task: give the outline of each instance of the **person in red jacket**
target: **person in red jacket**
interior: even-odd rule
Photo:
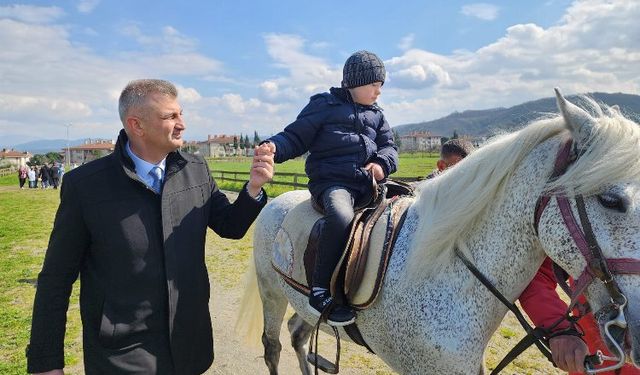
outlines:
[[[521,295],[519,299],[522,307],[536,326],[541,327],[550,327],[565,314],[567,307],[566,303],[562,301],[556,291],[557,283],[552,267],[552,261],[547,258],[532,281]],[[570,335],[561,335],[550,339],[550,346],[554,361],[559,368],[574,374],[583,374],[585,370],[583,364],[585,356],[600,350],[606,355],[612,355],[606,350],[606,346],[602,339],[598,327],[592,313],[588,313],[579,322],[585,335],[581,337]],[[640,370],[626,363],[620,370],[600,374],[609,375],[640,375]],[[562,330],[570,327],[570,323],[565,320],[558,325],[554,330]]]

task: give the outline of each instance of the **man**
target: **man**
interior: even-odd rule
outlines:
[[[550,326],[565,315],[567,306],[560,298],[555,289],[557,285],[551,266],[551,260],[547,258],[532,281],[519,298],[522,307],[536,326],[545,328]],[[554,361],[561,370],[572,372],[584,372],[583,364],[585,356],[589,354],[586,343],[579,337],[571,334],[562,334],[548,340]],[[448,168],[452,167],[475,150],[472,144],[468,141],[460,139],[452,139],[443,144],[440,158],[437,163],[437,168],[425,178],[430,179],[441,174]],[[570,327],[570,323],[566,320],[555,326],[555,331],[561,331]]]
[[[61,201],[38,283],[34,306],[30,345],[27,350],[29,373],[61,374],[64,365],[63,346],[66,316],[71,288],[79,273],[81,278],[80,307],[83,326],[84,365],[86,374],[201,374],[213,362],[213,342],[209,306],[209,283],[204,257],[204,249],[207,226],[226,238],[242,238],[267,200],[262,187],[273,176],[273,151],[267,144],[256,148],[249,180],[233,204],[218,189],[203,158],[180,152],[185,124],[175,85],[159,80],[137,80],[129,83],[121,93],[119,105],[120,117],[123,124],[114,153],[68,172],[61,190]]]
[[[431,172],[426,178],[427,179],[433,178],[443,173],[444,170],[454,165],[471,153],[475,149],[472,143],[466,140],[456,138],[448,141],[443,144],[441,149],[440,158],[436,164],[437,169]]]
[[[53,185],[54,189],[57,189],[59,184],[60,178],[60,170],[57,163],[53,162],[52,161],[51,165],[50,169],[49,169],[51,177],[51,184]]]

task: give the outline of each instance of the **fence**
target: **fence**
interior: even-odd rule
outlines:
[[[274,179],[270,184],[275,185],[288,186],[294,189],[306,189],[308,179],[305,174],[295,173],[281,173],[279,172],[275,174]],[[226,181],[231,182],[238,182],[242,183],[248,181],[250,172],[212,170],[212,175],[216,180],[222,182]],[[418,181],[423,179],[423,177],[393,177],[393,179],[397,181],[410,182]],[[279,180],[280,178],[288,180],[287,181]]]
[[[7,167],[9,168],[4,168],[0,169],[0,177],[3,177],[7,175],[13,174],[17,172],[17,169],[16,169],[12,167]]]
[[[307,188],[308,177],[304,174],[294,173],[279,173],[276,174],[276,178],[288,178],[290,181],[277,180],[275,179],[269,183],[275,185],[289,186],[295,189],[303,189]],[[250,172],[230,171],[213,170],[212,175],[215,179],[222,182],[226,181],[233,182],[246,182],[249,178]]]

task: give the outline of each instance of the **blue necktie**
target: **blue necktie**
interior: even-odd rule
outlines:
[[[156,166],[155,166],[150,170],[149,174],[152,178],[153,180],[151,188],[158,193],[160,193],[161,187],[161,181],[162,171],[160,167]]]

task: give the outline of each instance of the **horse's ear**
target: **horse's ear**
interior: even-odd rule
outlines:
[[[587,141],[596,122],[596,120],[588,113],[582,109],[568,101],[563,97],[558,88],[555,88],[556,97],[557,101],[557,105],[565,121],[566,125],[573,134],[573,139],[579,144],[583,144]]]

